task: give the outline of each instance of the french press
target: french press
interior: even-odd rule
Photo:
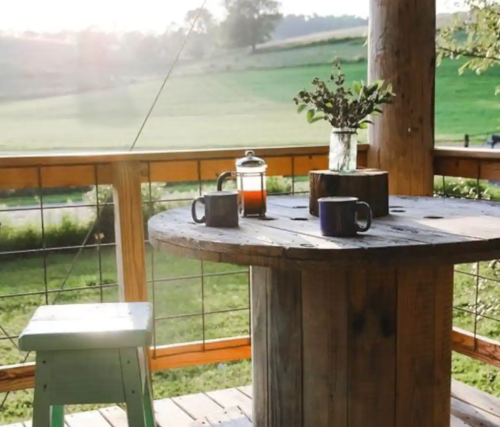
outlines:
[[[222,187],[225,180],[229,178],[236,177],[241,216],[256,216],[265,217],[267,193],[266,188],[266,176],[267,164],[263,159],[256,157],[254,151],[249,150],[245,152],[245,157],[236,160],[236,172],[225,172],[220,175],[217,184],[217,190],[222,192]]]

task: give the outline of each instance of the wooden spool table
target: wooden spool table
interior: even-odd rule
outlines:
[[[251,284],[254,409],[253,420],[255,427],[448,427],[450,423],[451,336],[454,264],[500,258],[500,207],[492,203],[429,198],[390,198],[390,216],[376,220],[368,234],[353,238],[325,238],[320,235],[318,219],[308,214],[308,199],[293,197],[270,197],[268,201],[268,220],[243,218],[238,229],[217,229],[193,224],[188,209],[176,209],[154,216],[149,223],[149,239],[155,247],[173,254],[211,261],[253,266]]]

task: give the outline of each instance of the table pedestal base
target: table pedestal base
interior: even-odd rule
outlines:
[[[453,297],[453,266],[431,267],[418,265],[413,267],[348,270],[299,271],[252,267],[252,324],[254,408],[253,421],[256,427],[450,427],[452,301]]]

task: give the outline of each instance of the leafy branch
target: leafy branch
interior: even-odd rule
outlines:
[[[468,14],[460,13],[456,15],[453,23],[447,28],[441,30],[437,39],[438,63],[445,57],[456,59],[463,57],[467,59],[460,68],[461,73],[468,69],[480,74],[500,62],[500,3],[492,0],[466,0],[465,4],[469,9]]]
[[[394,96],[391,83],[384,88],[384,81],[378,81],[368,86],[363,82],[354,82],[352,88],[345,86],[345,76],[341,69],[340,64],[336,62],[333,66],[333,71],[327,83],[316,77],[312,82],[314,91],[301,90],[293,100],[298,107],[298,113],[306,112],[306,119],[310,124],[323,120],[327,121],[336,129],[363,129],[372,123],[367,116],[382,114],[382,105],[391,103]],[[328,85],[333,86],[331,90]]]

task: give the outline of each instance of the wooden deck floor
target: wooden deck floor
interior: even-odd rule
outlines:
[[[252,391],[251,386],[196,394],[155,401],[156,420],[159,427],[252,427]],[[451,427],[500,427],[500,399],[491,396],[454,380],[453,385],[451,419]],[[115,406],[106,409],[67,415],[65,421],[66,427],[127,427],[126,413],[120,408]],[[31,422],[27,422],[8,425],[3,427],[31,427]]]

